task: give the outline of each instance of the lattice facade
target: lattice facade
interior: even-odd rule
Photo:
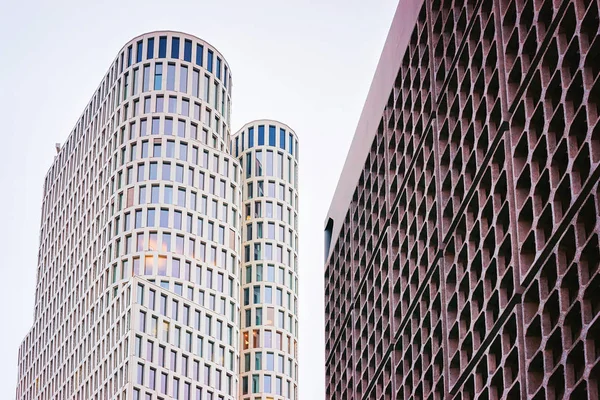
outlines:
[[[327,399],[471,399],[475,398],[596,399],[600,396],[600,216],[600,42],[599,29],[600,1],[518,0],[434,1],[399,4],[398,13],[405,7],[419,9],[411,35],[352,198],[344,219],[331,222],[339,227],[325,261]]]

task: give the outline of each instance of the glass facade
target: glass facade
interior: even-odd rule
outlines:
[[[241,305],[242,315],[241,335],[243,339],[241,354],[241,399],[252,399],[262,396],[269,398],[297,398],[297,338],[298,333],[297,304],[298,277],[297,190],[297,160],[286,150],[285,142],[291,140],[298,142],[293,131],[283,124],[273,121],[258,121],[246,125],[232,137],[236,144],[232,148],[238,158],[244,162],[246,184],[243,189],[242,207],[244,211],[242,233],[245,242],[243,255],[241,284],[243,296]],[[277,144],[277,129],[282,133]],[[265,126],[268,126],[268,135],[265,139]]]
[[[161,32],[138,37],[121,50],[48,172],[44,187],[43,219],[40,246],[40,289],[36,296],[35,322],[20,348],[17,399],[37,398],[39,393],[52,393],[48,398],[71,398],[208,399],[242,399],[239,359],[246,340],[240,333],[246,320],[239,317],[241,292],[239,269],[245,242],[241,239],[246,172],[241,158],[230,153],[233,141],[229,130],[230,70],[221,55],[206,43],[190,35]],[[266,253],[273,262],[278,256],[277,243],[256,243],[250,234],[253,254],[261,260]],[[92,208],[84,213],[70,209],[59,215],[53,211],[65,197]],[[275,313],[265,304],[260,312],[253,314],[251,322],[264,326],[275,322]],[[295,366],[278,376],[293,388],[284,395],[294,399],[298,370]],[[52,329],[61,339],[41,342],[52,320],[60,321]],[[287,330],[280,333],[295,343],[297,326],[286,319]],[[84,367],[53,368],[71,359],[82,360]],[[82,170],[89,171],[97,185],[80,184]],[[258,329],[249,343],[269,343],[263,331]],[[63,262],[67,248],[82,257]],[[259,379],[246,386],[264,387],[263,375]],[[286,291],[295,299],[295,280]],[[261,299],[271,299],[274,287],[268,289]],[[61,226],[60,241],[50,226]],[[251,157],[249,183],[255,182]],[[290,350],[285,357],[295,362],[295,355]],[[96,127],[107,134],[95,134],[90,127]],[[56,295],[67,303],[54,301]]]

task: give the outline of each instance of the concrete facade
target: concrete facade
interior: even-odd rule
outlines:
[[[483,1],[473,2],[403,1],[399,5],[325,223],[326,394],[328,399],[451,398],[549,398],[598,399],[600,377],[600,274],[599,270],[600,160],[600,69],[596,68],[600,46],[599,25],[600,3],[593,1]]]
[[[241,281],[243,187],[247,184],[243,167],[230,151],[231,71],[223,56],[209,43],[180,32],[152,32],[132,39],[121,49],[66,142],[60,148],[45,179],[34,322],[19,351],[19,374],[16,399],[132,399],[136,400],[181,399],[189,400],[253,398],[295,399],[297,391],[297,365],[295,356],[277,374],[282,391],[265,390],[241,396],[240,362],[241,348]],[[279,331],[293,337],[295,351],[297,325],[285,324]],[[293,290],[294,306],[298,297]]]

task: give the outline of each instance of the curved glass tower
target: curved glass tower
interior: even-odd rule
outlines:
[[[241,399],[297,399],[297,354],[298,320],[297,312],[298,274],[298,145],[296,134],[287,125],[271,120],[259,120],[247,124],[231,138],[231,151],[243,165],[243,199],[242,204],[243,220],[242,233],[243,237],[242,262],[241,331],[242,339],[240,368],[241,380]]]
[[[242,241],[242,192],[246,175],[236,156],[230,153],[230,112],[232,80],[229,67],[223,56],[208,43],[185,33],[167,31],[150,33],[134,38],[122,48],[65,143],[59,149],[44,184],[34,323],[19,349],[19,374],[16,399],[136,399],[232,400],[239,398],[242,339],[240,333],[241,255],[246,245]],[[291,342],[289,354],[295,351],[296,316],[285,312]],[[286,310],[296,304],[296,272],[286,267],[293,278],[291,301],[284,296]],[[295,377],[287,393],[295,393]],[[286,186],[296,197],[296,187]]]

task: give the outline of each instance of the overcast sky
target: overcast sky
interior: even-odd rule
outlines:
[[[32,324],[43,178],[55,155],[54,144],[65,140],[121,47],[130,39],[145,32],[164,29],[187,32],[208,41],[222,53],[230,65],[233,78],[232,133],[250,120],[262,118],[277,119],[291,126],[300,138],[300,267],[299,313],[300,395],[302,400],[324,400],[323,223],[395,10],[398,0],[301,0],[123,1],[6,1],[0,4],[0,135],[3,150],[0,168],[0,213],[1,278],[0,303],[3,328],[0,333],[0,399],[13,399],[15,394],[18,346]]]

